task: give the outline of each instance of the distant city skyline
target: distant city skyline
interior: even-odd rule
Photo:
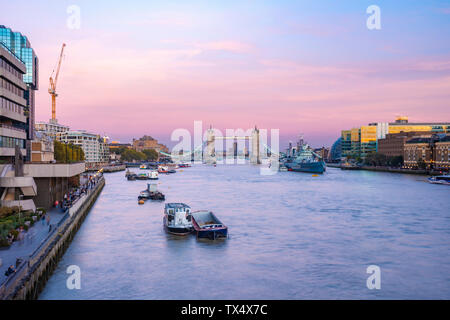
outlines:
[[[177,128],[192,130],[193,121],[200,120],[221,130],[254,127],[280,129],[281,149],[290,140],[294,141],[300,132],[312,146],[330,146],[340,135],[341,130],[376,122],[392,122],[397,115],[407,115],[412,122],[450,121],[450,42],[450,4],[446,1],[421,2],[401,1],[360,1],[353,3],[294,1],[274,2],[262,1],[256,6],[249,1],[192,1],[188,4],[184,1],[130,1],[126,3],[112,3],[108,1],[42,1],[33,3],[20,0],[2,4],[2,11],[15,13],[1,16],[0,23],[28,37],[40,61],[40,87],[36,94],[36,121],[48,121],[51,116],[51,100],[48,91],[48,79],[56,63],[62,42],[67,44],[59,81],[56,116],[62,124],[106,135],[124,143],[148,133],[171,148],[170,133]],[[373,3],[381,8],[382,30],[366,29],[366,8]],[[81,9],[81,29],[69,29],[67,8],[74,4]]]

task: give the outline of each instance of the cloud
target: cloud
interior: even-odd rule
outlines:
[[[439,12],[445,14],[450,14],[450,7],[446,8],[443,8],[439,9]]]
[[[215,41],[217,42],[196,43],[194,46],[203,50],[220,51],[227,51],[237,53],[248,53],[252,50],[252,46],[246,43],[235,41]]]

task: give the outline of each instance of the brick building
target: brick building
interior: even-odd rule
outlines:
[[[422,161],[424,162],[427,169],[431,168],[436,169],[448,170],[450,167],[450,135],[436,135],[436,134],[430,137],[416,137],[406,141],[404,149],[404,166],[408,168],[419,168]]]
[[[160,151],[164,152],[169,153],[168,149],[165,145],[158,143],[158,141],[150,136],[145,135],[141,138],[137,140],[133,138],[133,149],[137,151],[142,152],[143,150],[147,150],[152,149],[158,152]]]
[[[404,156],[404,149],[406,141],[415,137],[431,137],[433,133],[431,132],[401,132],[399,133],[387,134],[385,138],[378,140],[378,152],[387,156],[395,157],[400,156]]]

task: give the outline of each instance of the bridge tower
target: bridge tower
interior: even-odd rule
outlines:
[[[204,159],[205,163],[211,164],[215,164],[216,163],[215,146],[215,134],[214,130],[211,125],[210,127],[207,131],[206,148],[206,153]]]
[[[252,131],[251,138],[251,143],[252,145],[250,159],[250,163],[255,164],[261,164],[260,151],[260,144],[259,129],[255,126],[254,130]]]

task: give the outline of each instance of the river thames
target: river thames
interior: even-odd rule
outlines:
[[[229,239],[212,241],[198,240],[194,236],[180,237],[165,234],[162,223],[164,203],[147,201],[143,206],[137,203],[138,192],[146,188],[147,181],[126,181],[123,172],[105,174],[106,186],[41,294],[39,299],[450,299],[450,187],[428,184],[424,176],[362,171],[343,171],[329,167],[325,174],[317,177],[304,173],[282,172],[272,176],[259,175],[259,167],[247,165],[196,165],[171,175],[160,175],[159,188],[166,196],[166,202],[183,202],[191,206],[193,210],[210,209],[229,227]],[[81,290],[70,290],[66,288],[67,267],[75,264],[81,268]],[[365,284],[369,275],[365,271],[370,264],[381,268],[381,290],[369,290]]]

